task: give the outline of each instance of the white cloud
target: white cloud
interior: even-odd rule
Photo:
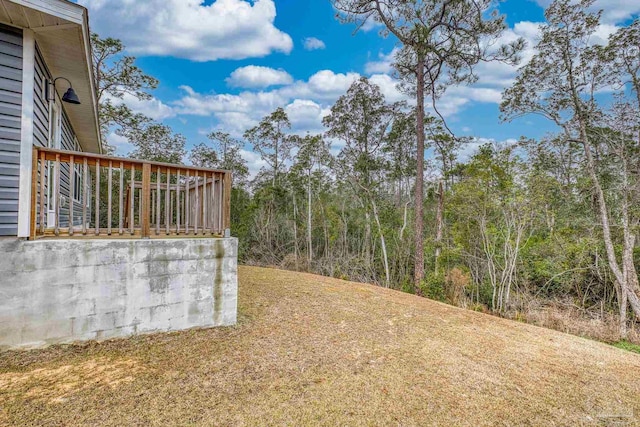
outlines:
[[[205,94],[199,93],[187,86],[180,87],[184,92],[184,96],[172,104],[174,113],[182,115],[213,116],[218,122],[218,126],[235,135],[240,135],[247,129],[257,124],[259,120],[279,107],[286,108],[292,122],[293,132],[306,132],[305,125],[311,130],[321,131],[321,118],[328,113],[330,107],[338,97],[344,94],[352,83],[361,76],[356,73],[335,73],[329,70],[321,70],[313,75],[306,81],[297,81],[289,85],[274,89],[254,91],[246,90],[236,94]]]
[[[396,102],[405,100],[414,103],[412,98],[403,93],[399,91],[398,87],[398,81],[387,74],[375,74],[369,77],[369,81],[379,86],[382,93],[384,95],[387,102]]]
[[[344,94],[351,84],[361,76],[357,73],[336,73],[330,70],[321,70],[312,75],[307,81],[296,81],[293,85],[279,89],[280,94],[290,99],[299,98],[308,98],[316,100],[335,101],[340,95]]]
[[[256,91],[246,90],[236,94],[207,94],[199,93],[187,86],[183,86],[184,96],[171,104],[175,113],[181,115],[212,116],[217,122],[217,126],[239,137],[247,129],[255,125],[264,117],[279,107],[285,108],[292,123],[292,133],[319,132],[323,130],[321,123],[323,117],[329,114],[331,105],[348,90],[349,86],[361,76],[357,72],[337,73],[330,70],[321,70],[314,74],[306,81],[296,81],[291,84],[276,88]],[[457,87],[449,90],[438,102],[438,109],[446,117],[453,116],[471,102],[490,103],[499,103],[501,94],[500,89],[488,87]],[[378,85],[387,102],[406,101],[410,104],[416,105],[413,97],[399,91],[396,80],[388,74],[373,74],[369,78],[372,83]],[[427,110],[432,110],[428,104]]]
[[[365,64],[365,74],[371,74],[378,73],[391,74],[393,71],[393,65],[394,58],[399,49],[396,46],[392,51],[387,54],[380,52],[378,55],[378,60],[374,61],[370,61]]]
[[[129,94],[124,94],[123,98],[118,98],[111,96],[107,96],[107,99],[114,105],[126,104],[134,113],[140,113],[155,120],[160,121],[169,118],[174,117],[176,114],[172,107],[155,98],[145,100],[141,100],[134,96]]]
[[[633,0],[596,0],[590,9],[595,10],[603,10],[602,18],[602,22],[606,24],[611,24],[620,23],[636,17],[640,14],[640,2]],[[552,0],[537,0],[537,2],[541,7],[546,8],[552,3]]]
[[[259,154],[255,152],[243,149],[241,149],[240,154],[247,162],[249,173],[250,179],[253,179],[264,166],[265,169],[268,165],[267,162],[263,160]]]
[[[314,50],[325,49],[326,47],[325,43],[321,40],[317,38],[313,37],[307,37],[304,41],[304,47],[305,49],[310,51]]]
[[[252,2],[241,0],[218,0],[208,5],[202,0],[80,0],[79,3],[89,8],[92,21],[92,29],[103,36],[112,36],[122,39],[130,52],[140,55],[173,56],[198,61],[209,61],[221,59],[239,59],[265,56],[275,51],[289,53],[293,47],[292,37],[275,27],[276,8],[273,0],[256,0]]]
[[[292,131],[295,133],[301,133],[303,134],[307,132],[314,133],[319,133],[325,130],[322,124],[322,119],[326,116],[330,114],[330,108],[324,108],[319,104],[310,100],[296,99],[286,106],[285,110],[292,124]]]
[[[251,65],[239,68],[232,72],[230,76],[225,80],[231,87],[253,88],[265,88],[270,86],[283,85],[287,85],[293,83],[293,78],[286,71],[260,66]]]

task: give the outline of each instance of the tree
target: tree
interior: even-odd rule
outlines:
[[[101,39],[95,32],[91,37],[92,54],[96,89],[96,97],[98,101],[101,130],[103,145],[109,150],[106,146],[106,136],[110,128],[114,125],[125,128],[135,126],[146,118],[142,114],[135,114],[123,103],[114,105],[113,99],[122,99],[126,95],[130,95],[140,100],[150,99],[151,95],[147,91],[157,88],[158,80],[151,76],[144,73],[135,63],[136,58],[124,54],[125,47],[120,40],[111,38]]]
[[[365,209],[367,232],[364,243],[365,255],[368,263],[370,259],[369,230],[369,217],[372,213],[377,226],[381,244],[385,274],[385,284],[389,286],[390,278],[387,248],[376,199],[376,191],[380,185],[379,177],[384,165],[382,154],[387,135],[387,131],[393,120],[395,106],[387,105],[379,87],[362,77],[351,85],[346,94],[340,97],[331,108],[331,113],[323,119],[323,124],[328,127],[327,136],[344,141],[345,145],[338,156],[337,163],[340,168],[340,173],[347,178]]]
[[[423,197],[424,193],[424,151],[425,147],[424,124],[425,114],[424,110],[425,90],[429,95],[434,110],[442,118],[437,108],[437,101],[448,86],[474,82],[477,78],[473,68],[480,62],[497,60],[504,61],[514,61],[524,42],[520,39],[507,45],[493,46],[505,27],[504,18],[491,9],[493,2],[489,0],[411,0],[334,0],[334,6],[338,11],[338,17],[342,22],[358,24],[358,29],[371,19],[384,25],[383,36],[394,35],[402,46],[395,58],[395,66],[404,83],[404,90],[415,94],[417,105],[416,119],[417,153],[415,196],[415,258],[414,287],[418,294],[424,275]]]
[[[289,160],[294,139],[291,136],[286,134],[286,130],[291,129],[291,124],[283,108],[278,108],[272,113],[262,119],[258,125],[246,131],[244,136],[253,146],[256,151],[261,155],[263,160],[271,167],[272,185],[275,187],[279,180],[285,161]]]
[[[213,169],[217,167],[219,162],[218,155],[217,151],[213,148],[203,143],[199,143],[194,146],[190,151],[189,158],[192,164],[198,167],[201,167]]]
[[[586,171],[590,180],[600,223],[609,267],[614,276],[619,298],[621,336],[626,336],[627,304],[630,304],[636,316],[640,319],[640,288],[633,258],[633,250],[635,246],[635,223],[630,211],[629,172],[625,150],[618,152],[619,159],[623,161],[622,178],[624,185],[609,188],[621,202],[612,216],[612,208],[617,207],[605,196],[604,165],[599,150],[610,141],[619,144],[620,138],[624,140],[628,132],[597,131],[606,123],[605,114],[596,99],[596,93],[611,84],[611,74],[607,72],[607,57],[602,55],[602,49],[592,45],[592,37],[598,28],[601,12],[590,12],[594,0],[582,0],[576,3],[569,0],[555,0],[546,11],[547,23],[541,27],[542,37],[537,46],[537,53],[527,65],[520,70],[513,86],[505,91],[501,108],[506,120],[526,114],[539,114],[555,123],[562,130],[565,143],[577,142],[582,146]],[[616,250],[615,234],[611,226],[621,226],[623,232],[621,258]],[[624,33],[613,37],[611,46],[626,42]],[[612,111],[613,116],[620,116]]]
[[[312,231],[312,212],[313,184],[314,172],[321,166],[330,163],[331,156],[329,143],[326,142],[321,135],[310,135],[308,134],[298,140],[298,151],[295,157],[295,162],[292,168],[292,172],[302,171],[306,179],[307,207],[307,253],[309,265],[311,265],[313,258]],[[320,177],[322,176],[322,172],[318,170]]]
[[[136,148],[129,155],[134,158],[167,163],[181,164],[186,153],[185,149],[186,141],[185,137],[180,134],[174,134],[169,126],[164,125],[152,122],[145,122],[134,128],[130,128],[119,130]]]
[[[216,131],[208,134],[208,139],[214,144],[214,148],[217,158],[216,167],[232,171],[234,186],[240,187],[245,185],[248,177],[248,169],[246,160],[242,157],[241,152],[244,146],[243,142],[233,137],[229,134],[221,131]]]

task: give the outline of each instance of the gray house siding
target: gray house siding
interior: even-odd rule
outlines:
[[[34,144],[45,148],[48,144],[49,132],[49,109],[45,94],[47,81],[52,78],[44,62],[42,55],[36,44],[35,72],[34,75]]]
[[[46,98],[46,82],[52,80],[52,76],[48,69],[41,53],[36,44],[36,50],[34,84],[34,144],[47,147],[50,132],[49,125],[49,109],[48,102]],[[71,204],[69,196],[71,174],[69,164],[61,163],[60,190],[61,188],[59,226],[65,228],[69,226],[69,211]],[[69,118],[64,109],[64,105],[62,105],[61,118],[61,135],[60,148],[64,150],[78,151],[82,151],[81,147],[78,143],[73,129],[70,122]],[[82,205],[76,201],[74,204],[74,225],[79,227],[82,223]]]
[[[21,126],[22,83],[22,31],[0,25],[0,236],[17,236],[20,160]]]

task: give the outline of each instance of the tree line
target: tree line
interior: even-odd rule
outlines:
[[[514,83],[504,91],[501,109],[503,121],[535,113],[549,120],[558,131],[538,139],[523,137],[516,143],[487,143],[462,159],[461,150],[477,139],[455,136],[437,107],[450,86],[472,84],[477,80],[476,65],[490,60],[518,64],[522,39],[502,46],[496,43],[505,27],[504,17],[490,12],[490,0],[419,1],[335,0],[339,20],[361,26],[371,19],[380,23],[383,36],[393,36],[399,43],[394,65],[401,88],[414,102],[388,102],[377,85],[362,76],[336,101],[323,121],[325,133],[294,134],[284,108],[278,108],[238,138],[219,130],[187,151],[184,137],[116,101],[128,94],[144,100],[158,82],[137,68],[118,40],[92,37],[104,136],[113,131],[127,138],[135,147],[130,156],[179,163],[186,159],[198,166],[231,169],[234,175],[232,202],[232,234],[238,237],[240,262],[275,266],[371,283],[510,316],[542,301],[568,304],[584,314],[617,312],[618,335],[628,337],[640,318],[640,287],[637,274],[640,177],[640,24],[637,20],[615,32],[604,46],[593,43],[602,13],[593,10],[593,1],[556,0],[547,8],[534,58],[519,68]],[[258,153],[266,166],[252,177],[241,153],[245,145]]]

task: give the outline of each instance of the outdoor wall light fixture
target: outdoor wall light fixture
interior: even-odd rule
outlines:
[[[58,77],[51,82],[52,89],[50,92],[52,97],[48,100],[52,101],[55,99],[54,95],[56,82],[60,79],[64,80],[69,84],[69,88],[63,96],[62,101],[72,104],[81,104],[79,98],[75,92],[70,81],[64,77]]]

